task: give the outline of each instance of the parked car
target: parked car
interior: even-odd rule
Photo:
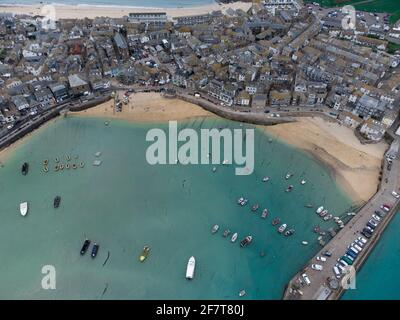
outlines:
[[[323,254],[324,256],[331,257],[332,255],[333,254],[329,251],[325,251]]]
[[[316,259],[318,261],[324,262],[328,259],[326,258],[321,256],[317,256]]]
[[[364,230],[360,232],[362,233],[361,234],[367,238],[367,239],[371,238],[372,235],[371,234],[364,231]]]
[[[302,277],[304,281],[308,286],[309,284],[310,286],[311,282],[306,273],[305,273],[301,275],[303,276]]]
[[[367,240],[364,238],[360,236],[359,238],[358,236],[358,240],[364,243],[364,244],[367,243]]]
[[[317,264],[312,264],[311,267],[313,270],[322,271],[323,269],[323,267],[321,265]]]
[[[373,219],[370,219],[369,222],[370,223],[376,227],[377,225],[378,227],[378,222]]]
[[[378,222],[382,219],[378,216],[374,214],[373,213],[372,218]]]
[[[372,224],[369,222],[368,222],[366,226],[368,227],[366,228],[371,228],[369,229],[373,230],[377,227],[376,226]]]
[[[391,195],[392,194],[397,200],[398,198],[399,200],[400,196],[396,191],[392,191]]]

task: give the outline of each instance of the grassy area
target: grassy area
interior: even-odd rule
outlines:
[[[394,23],[400,19],[400,0],[369,0],[371,1],[365,0],[351,0],[353,1],[347,0],[306,0],[307,3],[317,2],[324,6],[331,7],[351,4],[354,5],[357,10],[371,12],[383,12],[391,14],[390,19],[390,23],[394,24]]]
[[[387,51],[389,54],[393,54],[398,50],[400,50],[400,44],[392,43],[394,42],[389,42],[388,44]]]

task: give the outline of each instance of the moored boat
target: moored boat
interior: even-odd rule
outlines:
[[[238,234],[236,231],[232,236],[231,238],[231,242],[233,243],[237,240]]]
[[[305,207],[308,208],[313,208],[313,205],[311,204],[306,204]]]
[[[58,208],[60,204],[61,198],[60,196],[56,196],[54,199],[53,204],[54,208]]]
[[[275,218],[274,220],[273,218],[272,225],[274,226],[280,223],[280,219],[279,218]]]
[[[284,234],[285,236],[289,236],[294,234],[295,230],[296,229],[291,229],[287,230]]]
[[[241,239],[240,245],[241,247],[245,247],[249,245],[252,241],[252,236],[248,235],[250,236],[246,236],[242,241]]]
[[[253,212],[257,211],[259,207],[259,204],[254,204],[251,209]]]
[[[239,205],[243,206],[247,204],[248,201],[249,200],[242,197],[240,197],[237,202]]]
[[[308,242],[306,241],[302,241],[303,246],[304,245],[308,245]]]
[[[293,175],[292,173],[288,172],[285,177],[286,180],[290,179]]]
[[[306,184],[306,180],[302,179],[304,180],[301,180],[301,183],[300,181],[301,185],[302,185]]]
[[[263,177],[263,180],[261,181],[265,182],[269,181],[269,177],[267,176]]]
[[[289,185],[285,191],[288,192],[292,191],[293,187],[293,185]]]
[[[215,234],[219,229],[219,225],[215,224],[212,228],[211,230],[212,234]]]
[[[323,208],[325,207],[321,206],[317,208],[316,213],[319,214],[325,209]]]
[[[319,233],[321,229],[320,226],[315,226],[313,230],[315,233]]]
[[[28,173],[29,169],[29,164],[26,162],[24,162],[21,169],[22,174],[25,175]]]
[[[227,230],[224,230],[223,235],[223,237],[227,237],[231,232],[229,229],[225,229]]]
[[[26,215],[28,211],[28,202],[24,202],[20,203],[20,213],[22,216],[26,216]]]
[[[188,261],[187,265],[186,274],[186,279],[193,279],[194,275],[195,267],[195,258],[192,256],[191,256]]]
[[[278,228],[278,232],[281,233],[283,233],[285,230],[287,226],[287,224],[283,224]]]
[[[142,250],[142,252],[140,256],[139,257],[139,261],[142,262],[146,259],[149,254],[150,250],[150,247],[146,245],[145,245]]]
[[[83,256],[89,247],[91,242],[89,239],[85,239],[85,240],[81,248],[80,252],[81,256],[82,254]]]
[[[324,210],[320,213],[319,214],[320,217],[323,217],[327,215],[328,214],[328,210],[324,209],[326,210]]]
[[[94,258],[96,257],[99,249],[99,245],[96,243],[94,243],[91,254],[91,257]]]
[[[268,213],[268,209],[264,209],[262,212],[261,217],[265,219],[267,217]]]

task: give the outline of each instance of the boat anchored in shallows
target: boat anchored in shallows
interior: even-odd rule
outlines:
[[[248,235],[250,236],[246,236],[242,241],[241,239],[240,246],[243,248],[249,245],[252,241],[252,236]]]
[[[148,257],[150,251],[150,247],[146,245],[145,245],[142,250],[142,252],[139,258],[139,261],[142,262]]]
[[[195,267],[195,260],[194,256],[191,256],[188,261],[186,272],[186,279],[190,279],[189,280],[193,279],[194,275]]]
[[[20,213],[22,216],[26,216],[26,215],[28,211],[28,202],[24,202],[20,203]]]

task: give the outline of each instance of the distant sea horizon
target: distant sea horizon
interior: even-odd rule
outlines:
[[[116,7],[114,6],[129,7],[158,8],[171,8],[190,7],[194,7],[213,4],[217,2],[214,0],[153,0],[148,2],[144,2],[141,0],[117,0],[113,1],[111,6],[110,1],[104,0],[86,0],[82,1],[76,0],[67,0],[49,1],[27,0],[18,0],[14,1],[8,0],[0,0],[0,5],[8,5],[12,6],[21,5],[36,5],[45,4],[68,5],[82,5]]]

